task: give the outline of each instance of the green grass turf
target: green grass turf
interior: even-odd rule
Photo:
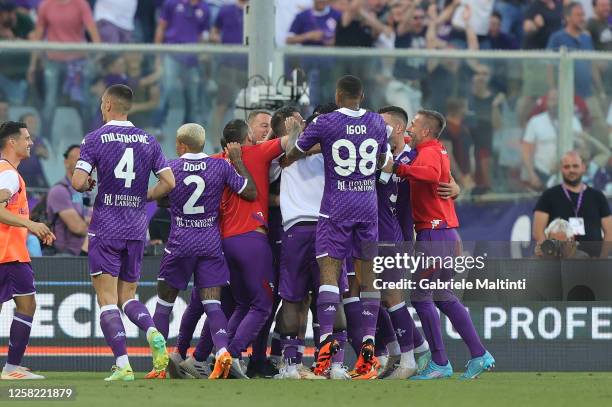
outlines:
[[[1,399],[0,405],[25,406],[56,406],[115,407],[192,406],[237,407],[280,406],[285,407],[366,406],[371,407],[386,406],[446,406],[450,407],[473,406],[493,407],[504,406],[520,407],[533,406],[612,406],[612,373],[487,373],[477,380],[464,382],[454,379],[429,382],[397,381],[313,381],[239,380],[210,381],[204,380],[144,380],[141,373],[134,382],[103,382],[103,373],[73,372],[43,372],[48,380],[33,382],[0,382]],[[7,401],[7,387],[55,387],[70,386],[76,389],[76,400],[69,402],[20,401]]]

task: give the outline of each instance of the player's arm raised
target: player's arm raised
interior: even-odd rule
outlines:
[[[174,189],[176,184],[174,174],[170,168],[162,169],[157,175],[159,179],[157,183],[154,187],[149,189],[147,193],[147,201],[151,201],[158,200],[164,197]]]
[[[289,166],[294,162],[306,156],[306,153],[299,148],[296,143],[299,136],[302,130],[300,122],[293,117],[290,117],[285,120],[285,124],[287,132],[287,136],[284,136],[281,140],[281,144],[286,152],[287,150],[286,158],[283,163],[285,166]],[[285,143],[284,146],[283,143],[283,138]]]
[[[257,192],[256,185],[250,173],[242,161],[242,152],[240,143],[231,142],[226,145],[225,150],[226,155],[229,159],[240,176],[244,177],[247,181],[245,186],[239,194],[244,200],[253,201],[257,198]]]

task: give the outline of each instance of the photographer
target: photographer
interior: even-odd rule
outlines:
[[[70,181],[74,172],[76,164],[80,154],[80,145],[70,145],[64,154],[64,163],[66,170],[66,176],[51,188],[47,197],[47,218],[50,223],[50,227],[57,238],[54,245],[55,254],[82,255],[87,255],[87,232],[90,219],[90,198],[72,188]]]
[[[607,257],[612,243],[612,217],[608,203],[603,193],[588,186],[581,181],[586,169],[579,154],[573,150],[563,155],[561,163],[562,184],[546,190],[539,199],[534,212],[533,229],[533,237],[539,246],[546,238],[545,229],[552,219],[560,218],[568,221],[576,241],[581,242],[580,247],[591,257]]]
[[[537,245],[535,252],[537,257],[552,258],[587,258],[590,256],[585,252],[578,249],[578,244],[575,240],[575,237],[570,223],[564,219],[556,218],[544,229],[545,240]]]

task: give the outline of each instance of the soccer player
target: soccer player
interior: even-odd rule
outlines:
[[[317,118],[304,132],[287,156],[289,161],[304,156],[306,151],[320,142],[325,168],[325,187],[317,228],[316,252],[320,270],[320,284],[317,301],[317,315],[320,327],[320,346],[315,373],[321,375],[330,367],[332,355],[338,351],[338,341],[332,337],[334,321],[340,302],[340,294],[338,284],[342,263],[346,257],[352,256],[361,288],[361,298],[363,309],[363,334],[361,351],[355,368],[359,374],[358,379],[369,379],[377,376],[378,361],[374,355],[375,332],[380,302],[380,293],[373,288],[372,260],[376,254],[376,243],[378,239],[376,181],[376,170],[384,166],[385,171],[390,171],[387,153],[387,132],[385,123],[380,115],[359,108],[364,97],[362,84],[359,78],[350,75],[339,78],[336,88],[336,103],[341,107],[337,111]]]
[[[223,193],[226,186],[244,199],[252,201],[256,198],[256,187],[242,161],[240,144],[230,142],[226,147],[226,153],[234,168],[226,160],[209,157],[202,152],[205,144],[205,130],[201,125],[191,123],[183,125],[177,130],[176,149],[180,158],[170,162],[170,167],[175,175],[177,186],[169,195],[172,219],[169,237],[161,263],[158,279],[158,299],[153,319],[157,328],[167,339],[171,312],[179,290],[185,290],[192,275],[210,325],[214,345],[217,350],[215,366],[208,379],[227,378],[233,360],[228,351],[227,319],[221,308],[221,288],[229,283],[229,271],[221,247],[219,212]]]
[[[410,183],[412,208],[417,233],[416,242],[416,252],[423,252],[426,257],[435,256],[443,257],[461,255],[460,238],[457,229],[459,225],[452,199],[445,199],[439,196],[436,188],[440,182],[448,183],[450,179],[450,162],[446,151],[439,138],[445,127],[446,121],[440,113],[429,110],[420,110],[413,119],[409,128],[409,133],[412,138],[411,143],[418,153],[417,157],[411,165],[394,163],[394,171],[398,176],[408,179]],[[412,276],[418,287],[411,292],[411,301],[420,318],[426,338],[431,348],[432,359],[422,372],[410,379],[425,380],[450,377],[453,371],[447,357],[443,342],[439,316],[435,307],[445,314],[468,347],[472,357],[468,364],[462,378],[467,379],[475,378],[494,366],[495,361],[482,344],[466,309],[451,290],[426,290],[419,287],[418,282],[424,279],[432,281],[448,281],[453,277],[452,269],[436,269],[435,266],[427,268],[419,268]]]
[[[73,188],[82,192],[91,189],[95,183],[91,176],[93,170],[97,168],[98,190],[89,231],[89,269],[100,308],[100,325],[106,340],[116,359],[116,365],[107,381],[123,380],[128,381],[135,379],[127,354],[125,332],[118,305],[132,322],[145,332],[152,353],[154,370],[159,373],[166,369],[168,358],[164,336],[156,329],[147,308],[134,298],[140,274],[146,236],[147,220],[145,205],[147,201],[156,200],[168,194],[175,186],[174,176],[155,138],[136,127],[127,119],[133,100],[133,91],[125,85],[112,85],[102,95],[101,110],[105,126],[86,135],[82,143],[81,152],[72,180]],[[160,179],[153,188],[147,190],[151,171]]]
[[[34,314],[36,307],[34,277],[26,244],[28,230],[46,244],[51,244],[56,238],[46,225],[30,221],[25,182],[19,174],[17,169],[21,161],[30,157],[30,148],[34,144],[24,123],[8,121],[0,125],[0,193],[4,194],[0,201],[0,310],[2,304],[12,298],[16,306],[10,329],[7,360],[0,376],[2,380],[43,379],[45,377],[33,373],[20,365],[28,343]]]

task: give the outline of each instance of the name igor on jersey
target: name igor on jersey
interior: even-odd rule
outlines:
[[[231,164],[221,158],[213,158],[202,154],[186,154],[179,158],[170,162],[170,167],[175,175],[176,181],[176,188],[169,194],[171,216],[172,220],[170,233],[166,249],[171,253],[178,256],[221,256],[220,206],[225,186],[237,194],[241,193],[247,184],[247,180],[238,174]]]
[[[170,170],[156,138],[135,127],[131,122],[110,121],[99,129],[87,134],[82,143],[80,156],[76,168],[90,173],[97,168],[98,193],[95,202],[89,232],[96,236],[109,239],[142,240],[146,239],[147,219],[145,207],[150,173],[154,171],[156,175],[165,170]]]
[[[343,107],[334,112],[320,116],[311,123],[297,141],[296,147],[304,153],[320,142],[325,168],[325,188],[320,210],[321,216],[337,220],[360,222],[376,222],[377,214],[376,174],[378,155],[387,153],[387,130],[385,122],[379,114],[364,110],[354,111]]]

